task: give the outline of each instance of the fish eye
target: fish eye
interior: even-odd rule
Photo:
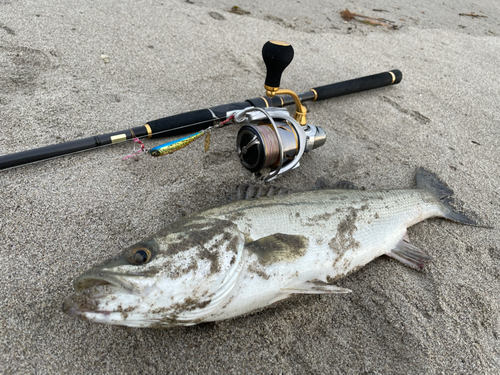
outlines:
[[[130,263],[136,265],[141,265],[146,263],[150,260],[151,256],[151,251],[145,247],[143,246],[139,246],[137,247],[132,249],[131,253],[130,254],[127,258],[129,262]]]

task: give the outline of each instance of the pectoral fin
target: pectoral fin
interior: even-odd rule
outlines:
[[[301,235],[294,235],[279,233],[275,233],[275,234],[261,238],[246,245],[247,250],[257,255],[261,264],[265,265],[283,261],[288,262],[294,261],[305,254],[308,246],[308,238]]]
[[[311,282],[311,281],[301,284],[290,287],[282,288],[281,289],[282,292],[290,294],[322,294],[345,293],[349,293],[353,292],[349,289],[339,287],[315,280]]]

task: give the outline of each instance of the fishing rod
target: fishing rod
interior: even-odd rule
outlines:
[[[211,129],[230,122],[243,124],[238,135],[237,144],[238,154],[243,165],[252,172],[257,173],[266,167],[271,169],[267,180],[298,166],[298,162],[303,153],[323,145],[326,140],[326,134],[322,128],[307,124],[307,110],[302,103],[323,100],[400,83],[402,74],[399,69],[313,88],[298,94],[290,90],[279,88],[282,73],[293,59],[294,51],[290,44],[278,41],[269,41],[263,46],[262,54],[267,70],[265,81],[266,95],[260,97],[179,114],[151,121],[142,126],[29,150],[7,155],[0,156],[0,170],[12,168],[31,163],[71,154],[121,142],[143,138],[156,138],[196,132],[192,135],[154,148],[148,151],[153,156],[165,155],[185,146],[204,134],[209,135]],[[297,107],[293,118],[284,107],[293,104]]]

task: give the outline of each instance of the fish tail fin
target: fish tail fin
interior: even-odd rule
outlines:
[[[443,207],[443,217],[453,221],[468,225],[477,226],[484,226],[477,220],[477,215],[472,212],[465,213],[462,208],[462,204],[452,198],[453,190],[450,188],[433,173],[420,166],[416,174],[416,182],[418,188],[427,190],[439,200]]]

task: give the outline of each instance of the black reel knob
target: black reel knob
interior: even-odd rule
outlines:
[[[283,72],[293,59],[294,53],[293,47],[287,43],[279,41],[268,41],[263,47],[262,54],[267,70],[265,85],[266,89],[273,91],[277,91],[280,85],[281,76]]]

